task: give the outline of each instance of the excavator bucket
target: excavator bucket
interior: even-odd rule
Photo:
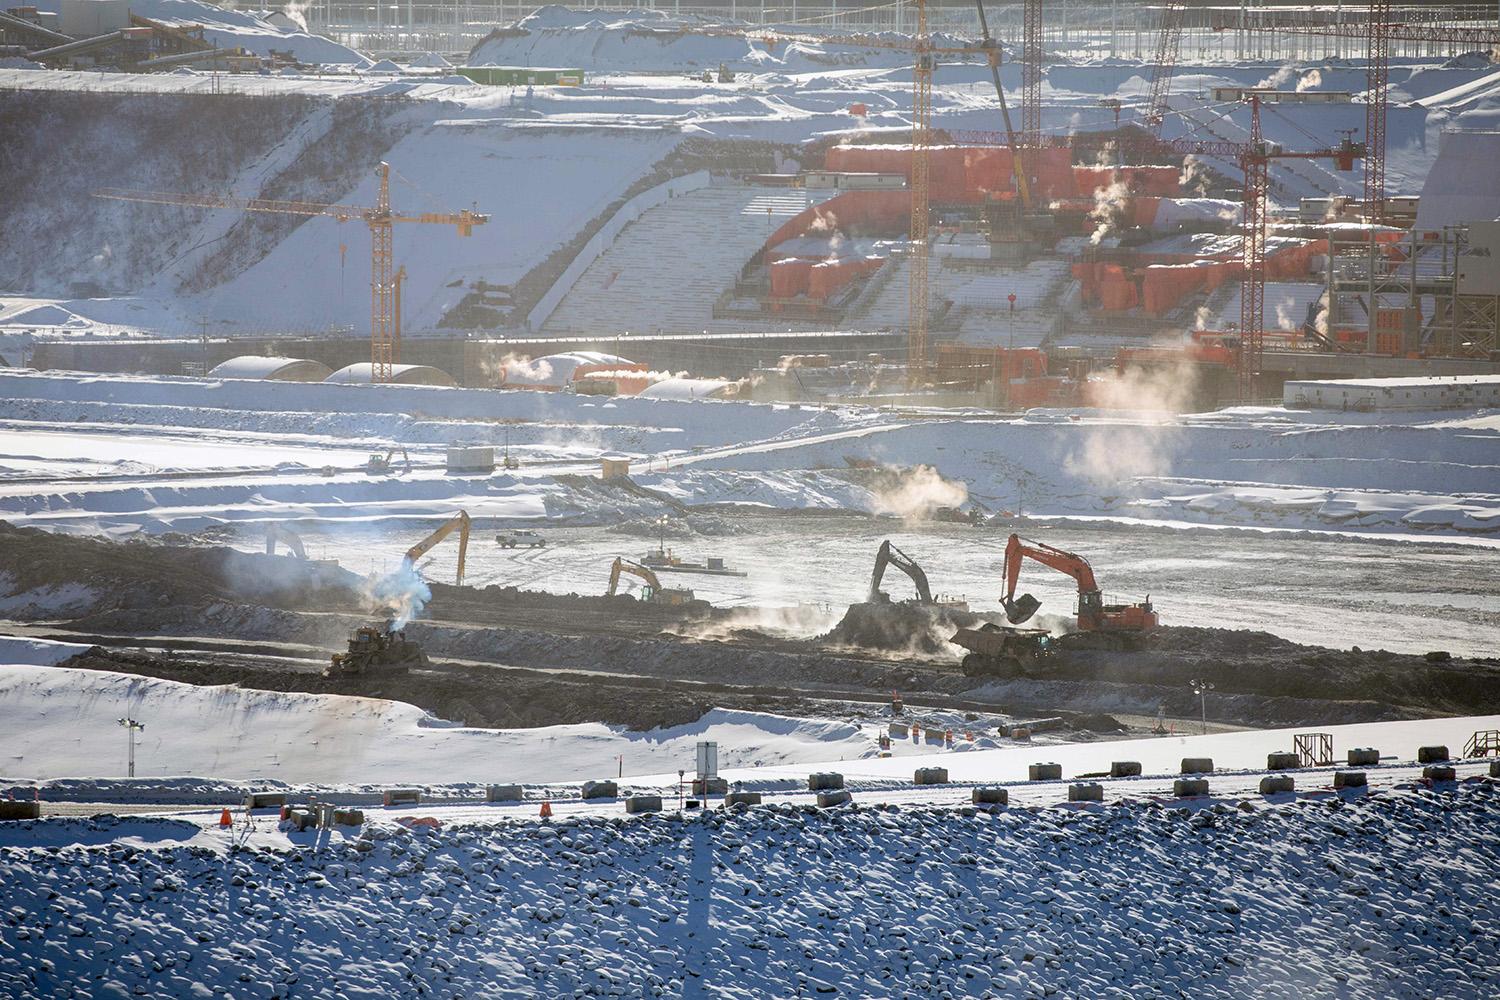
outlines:
[[[1001,599],[1007,619],[1011,624],[1019,624],[1028,621],[1040,607],[1041,602],[1029,593],[1012,600]]]

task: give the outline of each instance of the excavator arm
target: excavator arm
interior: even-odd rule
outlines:
[[[1017,600],[1015,594],[1023,558],[1029,558],[1074,578],[1077,583],[1080,596],[1098,593],[1098,587],[1090,564],[1082,557],[1042,543],[1029,542],[1012,533],[1007,544],[1004,563],[1005,590],[1000,600],[1010,622],[1017,624],[1029,620],[1040,606],[1040,602],[1027,593]]]
[[[436,530],[408,550],[405,557],[407,562],[414,566],[418,560],[455,530],[460,531],[457,567],[457,584],[462,585],[464,577],[465,561],[471,525],[471,520],[467,512],[461,510]]]
[[[932,598],[929,584],[925,573],[918,564],[899,549],[892,545],[889,540],[884,540],[877,553],[868,598],[869,603],[883,600],[880,588],[884,573],[888,565],[893,565],[907,575],[913,582],[920,602],[924,604],[932,604]]]
[[[282,543],[298,559],[303,560],[307,559],[305,548],[299,535],[292,530],[276,524],[271,524],[266,527],[265,536],[265,549],[267,555],[275,555],[277,543]]]
[[[616,596],[621,575],[625,573],[638,577],[654,593],[662,590],[659,578],[649,567],[617,557],[612,564],[610,579],[606,596]]]

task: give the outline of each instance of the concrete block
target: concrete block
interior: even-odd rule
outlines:
[[[1028,773],[1028,778],[1033,781],[1052,780],[1060,780],[1062,776],[1062,768],[1060,764],[1048,762],[1029,764]]]
[[[977,787],[972,790],[972,802],[977,805],[1008,805],[1008,789],[996,787]]]
[[[1261,795],[1268,795],[1293,792],[1295,788],[1295,780],[1293,776],[1287,775],[1270,775],[1261,779],[1259,789]]]
[[[585,799],[606,798],[614,798],[618,796],[618,783],[613,780],[606,779],[602,780],[584,782],[581,789],[581,797]]]
[[[1017,741],[1030,741],[1033,732],[1030,727],[1013,727],[1010,733],[1010,738]]]
[[[1450,782],[1456,780],[1456,771],[1454,767],[1447,765],[1429,765],[1423,769],[1423,777],[1434,782]]]
[[[1500,778],[1500,759],[1495,759],[1490,761],[1489,768],[1489,776],[1493,778]]]
[[[949,780],[949,774],[947,768],[936,767],[918,768],[914,773],[914,782],[919,785],[946,784]]]
[[[505,784],[501,785],[488,785],[486,789],[485,802],[503,802],[522,801],[524,797],[524,787],[519,784]]]
[[[1180,768],[1180,773],[1189,774],[1212,773],[1214,769],[1213,759],[1209,758],[1182,758]]]
[[[637,813],[658,812],[662,811],[662,797],[658,795],[634,795],[626,798],[625,803],[626,812],[633,814]]]
[[[1301,767],[1301,758],[1296,752],[1274,752],[1267,755],[1267,770],[1280,770],[1297,768]]]
[[[362,810],[350,808],[351,809],[336,809],[333,814],[333,824],[341,826],[361,826],[364,821],[364,814]]]
[[[314,808],[315,814],[317,818],[317,824],[320,829],[327,829],[332,827],[335,822],[336,807],[331,804],[318,803]]]
[[[892,721],[888,727],[888,734],[893,738],[905,739],[909,737],[909,725],[905,723]]]
[[[0,800],[0,820],[24,820],[40,818],[40,803],[35,801],[6,801]]]
[[[808,775],[808,789],[815,791],[844,789],[844,777],[841,773],[833,772],[821,772]]]
[[[851,793],[841,788],[818,792],[817,803],[819,807],[827,808],[851,802]]]
[[[394,789],[387,789],[383,794],[383,803],[386,807],[397,805],[420,804],[421,794],[419,789],[409,788],[398,788]]]
[[[761,792],[743,791],[728,792],[724,798],[724,804],[728,806],[740,804],[753,805],[760,805],[762,801],[762,796]]]
[[[1177,797],[1186,797],[1201,796],[1209,794],[1209,780],[1204,778],[1179,778],[1174,781],[1173,790],[1173,795]]]
[[[287,820],[292,823],[298,831],[302,831],[317,828],[318,817],[316,811],[312,809],[292,809]]]
[[[244,807],[251,810],[265,808],[275,808],[279,809],[287,804],[287,794],[278,792],[253,792],[246,795],[244,802]]]
[[[1444,762],[1450,759],[1448,747],[1440,745],[1418,747],[1418,763],[1427,764]]]
[[[693,779],[691,783],[691,793],[698,796],[717,795],[727,794],[729,786],[727,778],[719,777],[705,779]]]
[[[1085,801],[1103,801],[1103,786],[1096,782],[1080,782],[1069,785],[1068,799],[1070,802]]]
[[[1367,774],[1362,771],[1335,771],[1334,780],[1335,789],[1367,786]]]
[[[1116,761],[1111,763],[1110,774],[1111,778],[1138,776],[1142,775],[1142,763],[1134,761]]]
[[[1379,764],[1380,754],[1378,749],[1372,748],[1352,748],[1347,751],[1347,763],[1351,766],[1374,766]]]

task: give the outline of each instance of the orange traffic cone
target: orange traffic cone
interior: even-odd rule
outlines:
[[[232,827],[233,824],[229,808],[227,807],[222,809],[219,825],[222,828]]]
[[[552,808],[549,800],[544,800],[540,808],[540,817],[544,819],[550,819],[552,816]]]

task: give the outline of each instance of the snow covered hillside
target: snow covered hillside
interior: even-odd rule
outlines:
[[[637,496],[579,495],[555,481],[557,474],[592,472],[603,453],[631,455],[637,482],[685,504],[735,503],[774,508],[845,508],[902,515],[972,501],[986,510],[1176,523],[1403,533],[1492,540],[1500,530],[1500,418],[1491,413],[1361,414],[1254,407],[1184,416],[1123,411],[1036,411],[1001,419],[949,414],[912,415],[855,407],[817,409],[743,402],[596,398],[570,394],[399,386],[365,387],[252,381],[80,376],[0,371],[9,434],[0,440],[0,518],[55,526],[198,530],[211,524],[274,517],[327,521],[398,515],[419,518],[447,516],[456,504],[488,518],[587,517],[651,503]],[[526,460],[521,471],[458,479],[440,472],[444,444],[457,441],[511,444]],[[362,450],[379,450],[387,441],[407,445],[419,466],[408,476],[371,479],[360,467]],[[926,464],[936,471],[896,489],[863,479],[848,467],[872,461],[906,469]],[[183,479],[178,473],[216,471],[223,477]],[[110,474],[106,481],[77,482],[86,473]],[[122,447],[119,435],[127,426],[137,443]]]
[[[1500,784],[1481,780],[1454,787],[1299,800],[1295,805],[1229,804],[1179,809],[1154,801],[1037,810],[769,807],[736,814],[584,819],[553,824],[472,822],[412,831],[383,824],[357,833],[220,833],[178,820],[59,820],[5,825],[0,848],[7,903],[0,940],[0,984],[15,995],[60,996],[86,982],[93,996],[302,996],[336,989],[349,998],[436,995],[770,997],[819,995],[1069,997],[1477,997],[1492,994],[1500,949],[1492,878],[1500,861],[1492,831]]]
[[[553,782],[616,773],[619,754],[632,774],[664,772],[691,758],[697,740],[718,742],[722,767],[745,767],[875,754],[875,733],[844,722],[795,719],[749,712],[714,710],[692,724],[638,733],[597,723],[516,730],[473,729],[433,717],[412,705],[370,698],[247,690],[232,686],[204,687],[125,674],[34,665],[0,665],[0,714],[10,721],[10,735],[0,739],[0,757],[10,778],[48,779],[100,773],[101,755],[117,750],[116,719],[124,715],[151,722],[137,740],[138,776],[184,775],[239,780],[269,779],[294,784],[382,783]],[[0,639],[0,662],[26,663],[26,651],[12,652],[14,640]],[[28,657],[46,659],[45,649]]]

